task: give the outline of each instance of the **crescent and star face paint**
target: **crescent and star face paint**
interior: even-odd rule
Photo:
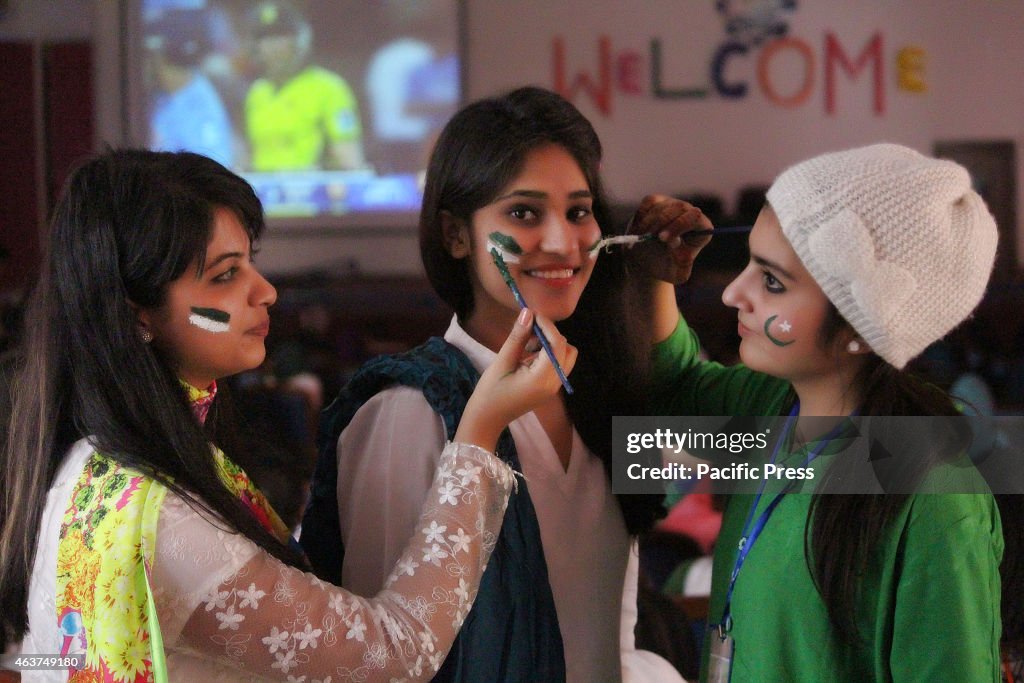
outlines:
[[[795,339],[784,339],[783,336],[788,336],[792,334],[793,325],[787,320],[783,320],[777,323],[774,322],[780,317],[776,314],[769,317],[765,320],[764,327],[765,336],[774,344],[779,347],[785,347],[794,343]]]

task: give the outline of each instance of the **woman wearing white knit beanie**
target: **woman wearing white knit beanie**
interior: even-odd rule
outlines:
[[[724,291],[723,302],[737,310],[742,365],[731,367],[699,360],[697,338],[683,320],[657,350],[658,391],[653,412],[662,415],[789,415],[774,461],[789,466],[816,465],[818,491],[838,491],[854,459],[841,442],[849,436],[850,420],[831,420],[833,430],[815,431],[809,416],[953,416],[958,413],[949,396],[905,373],[907,363],[969,316],[982,298],[993,265],[997,239],[996,224],[961,166],[896,145],[881,144],[815,157],[783,172],[768,191],[766,204],[750,235],[750,263]],[[974,494],[938,495],[909,492],[850,495],[793,495],[787,486],[729,499],[717,545],[702,681],[993,681],[999,678],[1001,524],[995,501],[982,482]],[[959,446],[952,452],[919,447],[910,466],[915,483],[926,483],[957,468]],[[749,455],[768,461],[768,452]]]

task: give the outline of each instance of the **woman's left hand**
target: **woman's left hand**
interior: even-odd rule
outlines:
[[[700,251],[711,240],[711,235],[685,235],[694,231],[713,229],[713,225],[700,209],[685,201],[665,195],[653,194],[644,197],[630,222],[629,234],[657,234],[657,240],[637,244],[633,251],[642,266],[652,278],[674,284],[682,284],[689,279],[695,259]]]

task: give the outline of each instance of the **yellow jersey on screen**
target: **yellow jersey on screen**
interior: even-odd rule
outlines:
[[[317,66],[309,66],[277,89],[269,79],[261,78],[254,82],[246,96],[245,111],[247,128],[251,152],[251,168],[256,171],[301,170],[320,168],[326,143],[357,140],[362,136],[356,99],[347,82],[337,74]]]

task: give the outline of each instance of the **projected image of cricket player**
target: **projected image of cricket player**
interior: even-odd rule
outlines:
[[[234,137],[231,122],[219,93],[202,69],[202,62],[211,48],[205,16],[202,10],[171,9],[164,12],[147,26],[145,42],[148,74],[153,94],[149,124],[150,149],[172,151],[186,150],[205,155],[229,167],[235,164]]]
[[[362,145],[362,130],[356,97],[347,82],[336,73],[311,63],[312,29],[307,19],[293,6],[284,0],[258,3],[248,18],[255,54],[263,74],[250,86],[245,103],[245,118],[253,171],[337,169],[358,169],[366,167]]]

